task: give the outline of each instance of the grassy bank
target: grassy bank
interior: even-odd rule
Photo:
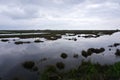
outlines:
[[[53,40],[55,39],[56,41],[57,38],[61,38],[61,35],[65,35],[66,33],[75,34],[73,35],[80,34],[93,34],[99,36],[100,34],[105,35],[106,34],[110,35],[114,33],[120,31],[118,30],[0,30],[0,34],[7,34],[5,35],[0,35],[0,38],[12,38],[16,37],[23,38],[32,38],[39,37],[43,37],[47,39],[52,39],[51,37],[53,37]],[[26,33],[31,33],[29,34],[24,34]],[[32,34],[32,33],[36,33],[37,34]],[[39,34],[39,33],[43,33],[44,34]]]

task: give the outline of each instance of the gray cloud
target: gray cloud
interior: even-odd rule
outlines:
[[[120,7],[120,1],[118,0],[0,0],[0,29],[114,29],[118,28],[120,29]]]

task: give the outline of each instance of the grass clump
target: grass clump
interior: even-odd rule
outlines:
[[[8,42],[10,40],[6,39],[2,39],[1,41],[4,42]]]
[[[73,56],[74,58],[78,58],[80,56],[78,54],[74,54]]]
[[[83,49],[82,54],[82,56],[86,57],[86,58],[92,54],[92,52],[88,50],[89,51],[84,51]]]
[[[60,76],[58,71],[57,70],[55,66],[51,65],[49,66],[47,66],[47,67],[43,73],[42,74],[40,78],[40,80],[61,80],[61,76]]]
[[[116,47],[120,45],[120,43],[115,43],[114,46]]]
[[[69,56],[65,53],[62,53],[61,56],[64,60],[65,59]]]
[[[38,71],[39,70],[37,66],[35,66],[31,69],[34,71]]]
[[[33,42],[37,43],[44,42],[42,41],[38,39]]]
[[[22,41],[19,41],[15,42],[15,44],[23,44],[23,42]]]
[[[120,56],[120,50],[118,48],[115,53],[116,56]]]
[[[118,62],[114,64],[109,66],[108,70],[106,71],[107,77],[112,79],[116,80],[120,79],[120,62]]]
[[[103,48],[98,49],[96,48],[97,49],[93,48],[89,48],[87,51],[83,50],[82,52],[82,56],[87,57],[93,54],[93,53],[97,53],[96,54],[104,52],[106,50]]]
[[[32,42],[29,41],[23,41],[25,42],[21,41],[16,41],[15,43],[16,45],[23,44],[28,44]]]
[[[60,70],[65,68],[65,64],[62,62],[57,62],[56,65],[57,68],[60,69]]]
[[[109,47],[116,47],[120,45],[120,43],[115,43],[112,45],[107,46]]]
[[[98,49],[96,48],[97,49],[91,48],[87,50],[90,51],[94,53],[101,53],[105,51],[105,49],[103,48]]]
[[[31,61],[27,61],[23,63],[22,62],[22,66],[26,69],[30,69],[30,70],[35,66],[35,62]]]

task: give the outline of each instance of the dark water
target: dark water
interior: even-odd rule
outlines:
[[[116,49],[120,49],[120,46],[114,47],[109,47],[107,46],[112,45],[115,43],[120,43],[120,32],[118,32],[111,35],[105,35],[95,38],[90,38],[78,37],[78,35],[72,36],[63,35],[61,39],[55,40],[47,40],[43,38],[39,38],[45,42],[41,43],[34,43],[33,41],[38,38],[23,39],[15,38],[9,38],[9,41],[7,42],[0,42],[0,77],[4,79],[2,80],[8,80],[16,78],[14,77],[19,77],[23,80],[38,80],[39,77],[37,72],[32,72],[23,68],[22,65],[23,62],[28,61],[34,61],[39,64],[38,65],[40,69],[40,73],[47,65],[53,65],[57,63],[58,62],[64,62],[65,64],[65,70],[69,70],[71,68],[78,67],[83,60],[87,61],[91,61],[93,63],[98,63],[102,65],[109,64],[107,65],[120,61],[120,57],[115,55]],[[87,57],[82,56],[82,53],[81,55],[82,50],[86,50],[90,48],[101,48],[101,47],[105,49],[105,51],[101,53],[98,54],[94,53],[91,55]],[[22,44],[18,45],[14,44],[14,43],[13,39],[16,39],[16,41],[31,41],[31,43],[29,44]],[[61,53],[65,53],[69,56],[65,59],[64,59],[60,57]],[[78,54],[78,57],[76,58],[72,57],[75,55],[73,54]],[[76,41],[72,40],[67,40],[72,38],[75,39],[73,38],[77,39]],[[83,36],[84,34],[80,35]]]

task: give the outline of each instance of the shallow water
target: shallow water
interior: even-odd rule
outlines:
[[[37,62],[41,71],[48,65],[54,65],[58,62],[64,62],[65,66],[65,69],[63,70],[67,70],[71,68],[78,67],[84,59],[86,61],[90,61],[93,63],[98,63],[102,65],[109,64],[107,65],[120,61],[120,57],[115,55],[116,49],[120,49],[120,46],[114,47],[109,47],[107,46],[112,45],[115,43],[120,43],[120,32],[117,32],[111,35],[105,35],[95,38],[90,38],[78,37],[79,34],[74,36],[75,35],[71,36],[64,35],[63,34],[61,39],[53,40],[47,40],[43,38],[40,38],[40,39],[45,42],[39,43],[34,43],[34,40],[39,38],[20,39],[18,38],[8,38],[9,40],[8,42],[4,42],[0,41],[0,77],[4,78],[3,79],[3,80],[7,80],[14,77],[22,77],[26,79],[24,80],[37,80],[38,77],[36,72],[30,72],[30,71],[23,68],[21,64],[26,61],[33,61]],[[81,53],[82,50],[86,50],[90,48],[101,48],[101,47],[105,48],[105,51],[102,53],[98,53],[100,54],[93,53],[91,56],[85,57],[82,56]],[[31,41],[31,43],[27,44],[23,44],[17,45],[13,43],[16,42],[12,40],[14,39],[17,41]],[[60,57],[61,53],[65,53],[69,56],[65,59],[64,59]],[[78,54],[79,55],[78,58],[74,58],[73,56],[74,54]],[[72,38],[78,39],[76,41],[72,40],[73,39]],[[46,58],[46,60],[45,61],[42,59]],[[109,50],[110,48],[111,50],[111,51]],[[71,39],[71,40],[67,40],[70,39]],[[84,35],[83,33],[82,35]]]

